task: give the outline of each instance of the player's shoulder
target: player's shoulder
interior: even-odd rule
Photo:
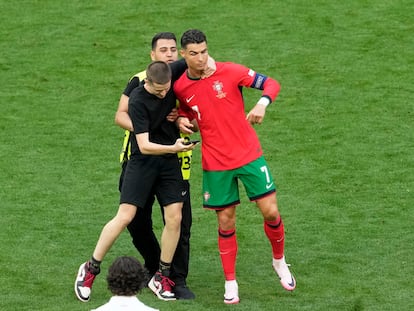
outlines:
[[[130,81],[134,79],[138,79],[140,81],[144,80],[146,77],[146,70],[142,70],[144,71],[141,71],[133,75],[130,79]]]
[[[124,90],[123,93],[125,95],[129,97],[134,89],[140,85],[142,81],[146,78],[146,73],[147,72],[143,71],[132,76],[128,81],[127,85]]]
[[[218,72],[223,71],[228,72],[226,71],[242,72],[246,72],[250,69],[249,68],[242,64],[237,63],[233,62],[216,62],[217,73]]]
[[[216,64],[217,68],[222,67],[228,67],[239,66],[240,64],[234,62],[226,61],[224,62],[216,62]]]
[[[130,101],[129,99],[130,104],[134,102],[144,101],[148,92],[145,91],[144,84],[140,84],[140,85],[134,88],[131,92],[129,98],[130,96]]]

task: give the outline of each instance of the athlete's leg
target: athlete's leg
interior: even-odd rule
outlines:
[[[180,203],[174,203],[164,206],[165,225],[161,237],[161,252],[159,266],[159,271],[156,272],[148,284],[149,288],[162,300],[172,300],[176,299],[175,295],[172,291],[172,287],[174,284],[169,277],[170,276],[171,264],[179,239],[180,233],[182,207],[183,203],[179,202]]]
[[[236,280],[236,274],[235,269],[237,253],[238,248],[237,243],[236,232],[235,228],[236,220],[236,212],[235,205],[216,212],[219,226],[218,231],[218,244],[223,270],[226,280]]]
[[[264,230],[272,246],[273,258],[279,259],[283,257],[284,245],[284,230],[282,221],[281,221],[278,209],[276,195],[276,186],[267,164],[264,158],[261,157],[238,169],[238,174],[244,185],[249,198],[253,201],[255,201],[263,216],[264,222]]]
[[[161,237],[161,251],[160,260],[167,263],[171,263],[177,246],[180,234],[180,230],[182,214],[182,202],[170,204],[164,207],[165,225]]]
[[[177,299],[194,299],[195,295],[187,286],[187,278],[189,270],[190,248],[190,241],[192,221],[192,211],[190,195],[190,185],[188,180],[185,180],[184,182],[187,195],[183,203],[181,226],[181,233],[173,259],[171,269],[171,278],[175,284],[173,290]]]
[[[127,228],[132,238],[132,242],[137,250],[142,256],[146,267],[150,276],[157,272],[160,254],[160,246],[156,236],[153,230],[152,213],[152,209],[155,199],[154,195],[149,195],[148,198],[142,208],[138,208],[135,216]],[[128,162],[123,162],[119,182],[119,191],[121,192],[127,165]]]
[[[238,289],[238,285],[236,279],[236,262],[238,247],[235,227],[236,221],[236,214],[235,205],[222,210],[217,211],[217,215],[219,227],[218,232],[218,244],[221,261],[225,279],[225,287],[224,302],[227,304],[236,304],[239,302]]]
[[[115,217],[108,222],[104,227],[101,233],[94,251],[93,256],[97,261],[102,261],[104,257],[120,234],[126,227],[131,221],[135,215],[137,208],[136,206],[130,204],[122,203],[119,207],[118,211]]]
[[[285,238],[284,225],[277,207],[277,202],[276,193],[274,192],[258,200],[257,201],[257,205],[263,214],[264,222],[264,231],[271,244],[273,257],[272,264],[274,269],[279,277],[281,284],[285,289],[290,291],[294,290],[296,286],[296,282],[285,260],[284,253],[284,242]]]
[[[115,217],[106,224],[102,230],[94,251],[92,258],[88,261],[80,265],[74,287],[75,293],[79,300],[85,302],[89,301],[92,287],[95,277],[100,271],[100,264],[111,247],[120,234],[130,222],[136,213],[136,206],[124,203],[119,206],[118,212]]]
[[[132,242],[137,250],[142,256],[144,260],[146,268],[151,276],[157,271],[159,262],[161,249],[158,241],[153,229],[152,214],[152,210],[153,204],[155,200],[154,196],[150,196],[147,202],[143,208],[138,208],[135,216],[131,222],[127,227],[130,234],[132,238]]]
[[[277,205],[276,193],[274,192],[256,201],[257,206],[260,210],[263,216],[264,220],[264,230],[272,246],[273,258],[278,259],[282,258],[284,253],[284,228],[283,223],[280,216]]]
[[[234,304],[239,302],[238,289],[236,278],[236,260],[238,247],[236,233],[236,213],[235,206],[240,203],[239,196],[239,191],[236,173],[236,170],[230,170],[226,171],[203,171],[203,207],[216,209],[216,213],[218,222],[218,247],[223,270],[225,278],[225,287],[224,302],[227,304]]]
[[[185,187],[187,192],[187,196],[183,204],[182,212],[181,229],[180,236],[174,256],[172,261],[171,278],[177,285],[185,285],[188,273],[189,267],[190,245],[190,240],[192,221],[192,213],[190,195],[190,189],[189,182],[185,180]]]

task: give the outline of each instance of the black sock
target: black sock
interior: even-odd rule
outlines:
[[[92,274],[96,275],[100,273],[100,267],[101,261],[96,260],[93,256],[92,256],[89,262],[89,270]]]
[[[171,265],[171,263],[167,263],[160,260],[159,265],[159,270],[163,276],[165,276],[169,277],[170,273]]]

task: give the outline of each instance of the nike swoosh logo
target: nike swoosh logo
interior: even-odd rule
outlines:
[[[295,286],[295,282],[292,276],[291,278],[291,282],[287,284],[290,286],[293,287]]]
[[[182,191],[182,196],[185,196],[187,193],[187,191]]]
[[[266,184],[266,189],[268,189],[272,187],[273,186],[273,182],[269,184]]]
[[[195,94],[194,93],[191,97],[187,98],[186,99],[186,103],[188,103],[194,98]]]
[[[231,253],[229,251],[225,252],[221,252],[220,250],[219,254],[222,255],[227,255]]]

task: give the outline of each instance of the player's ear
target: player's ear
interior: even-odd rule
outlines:
[[[185,50],[183,49],[181,49],[180,52],[181,57],[183,57],[184,59],[185,54]]]

